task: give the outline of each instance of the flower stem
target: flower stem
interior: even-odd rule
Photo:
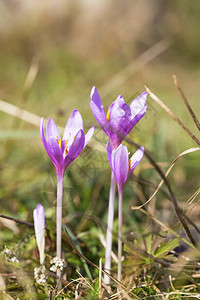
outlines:
[[[62,207],[63,189],[63,177],[65,176],[57,174],[57,215],[56,219],[57,229],[57,255],[60,259],[62,256]]]
[[[122,210],[123,204],[123,186],[119,185],[118,186],[119,203],[118,212],[118,276],[117,278],[120,282],[121,280],[121,266],[122,248],[122,214],[123,208]]]
[[[111,180],[109,198],[108,217],[107,224],[106,243],[105,262],[105,263],[104,267],[106,272],[110,273],[111,263],[111,259],[112,241],[113,221],[114,217],[114,208],[115,198],[116,186],[116,182],[115,177],[113,171],[111,174]],[[110,283],[110,278],[106,275],[105,274],[104,279],[105,284],[109,285]]]

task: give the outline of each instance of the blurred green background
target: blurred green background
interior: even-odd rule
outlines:
[[[0,99],[47,119],[52,116],[58,125],[64,127],[73,109],[78,109],[83,116],[85,132],[93,123],[97,128],[90,145],[67,170],[65,180],[64,220],[78,233],[90,228],[90,236],[96,227],[96,223],[106,222],[109,187],[110,171],[105,151],[107,137],[101,132],[90,110],[90,93],[92,86],[96,86],[101,96],[105,109],[122,93],[127,104],[137,95],[145,90],[144,84],[159,97],[185,124],[197,137],[199,134],[172,80],[172,75],[176,74],[180,84],[197,116],[200,114],[199,95],[200,61],[200,40],[199,36],[200,20],[200,2],[196,0],[142,0],[132,1],[124,0],[40,1],[0,0],[0,23]],[[39,202],[45,206],[47,217],[54,221],[55,213],[55,170],[42,145],[37,127],[0,111],[0,179],[1,213],[32,222],[32,211]],[[155,160],[165,171],[170,164],[182,151],[196,146],[192,139],[149,97],[148,99],[149,109],[146,115],[131,133],[133,139],[150,150]],[[124,212],[125,216],[124,227],[127,233],[145,231],[150,225],[141,213],[131,211],[131,205],[139,205],[149,198],[160,179],[145,157],[135,173],[134,181],[130,180],[125,187]],[[188,209],[187,199],[199,188],[199,153],[195,152],[180,159],[168,177],[181,208]],[[175,222],[172,206],[164,193],[160,192],[146,209],[170,226]],[[0,243],[5,244],[17,240],[17,231],[0,219]],[[189,215],[197,223],[199,219],[199,205]],[[97,250],[96,242],[87,237],[94,246],[93,255]],[[148,185],[139,181],[150,180],[154,185]],[[99,222],[89,219],[87,215],[97,217]],[[129,144],[129,152],[134,152],[135,148]]]

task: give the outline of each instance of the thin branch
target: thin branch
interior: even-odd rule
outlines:
[[[10,217],[5,215],[0,214],[0,218],[3,218],[8,219],[20,224],[26,225],[30,227],[34,227],[34,224],[32,223],[26,222],[21,220],[17,218]]]
[[[60,274],[57,284],[54,290],[54,298],[53,299],[55,300],[57,295],[58,290],[60,289],[60,285],[62,281],[63,276],[66,271],[66,267],[67,265],[65,261],[65,264],[63,268],[61,273]]]
[[[183,123],[169,108],[154,94],[145,86],[146,90],[152,99],[160,105],[174,120],[184,129],[195,142],[199,145],[200,145],[200,140],[186,127]]]
[[[174,84],[175,84],[185,104],[191,116],[199,131],[200,131],[200,125],[199,121],[191,107],[181,88],[177,80],[176,75],[173,75]]]

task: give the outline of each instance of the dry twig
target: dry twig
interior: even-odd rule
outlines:
[[[177,80],[176,75],[173,75],[174,84],[175,84],[178,89],[179,92],[189,112],[191,116],[199,131],[200,131],[200,125],[199,121],[196,116],[189,103],[182,90]]]

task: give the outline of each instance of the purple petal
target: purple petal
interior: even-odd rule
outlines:
[[[107,148],[106,146],[107,150],[107,154],[108,160],[111,168],[112,170],[112,158],[111,160],[112,153],[112,149],[109,141],[107,144]]]
[[[63,140],[67,140],[71,137],[73,138],[81,128],[83,131],[83,122],[82,117],[79,111],[78,110],[74,110],[68,120],[65,128],[63,136]]]
[[[109,109],[110,109],[110,122],[116,123],[120,121],[120,120],[124,118],[131,117],[131,111],[130,107],[126,104],[123,98],[123,97],[118,98],[118,99],[112,103]]]
[[[120,144],[123,139],[127,134],[127,130],[131,121],[131,112],[130,108],[124,101],[122,97],[118,98],[118,100],[117,100],[111,104],[110,109],[109,127],[107,131],[113,148],[114,149]]]
[[[102,102],[101,103],[101,99],[95,86],[94,86],[91,91],[90,97],[92,102],[95,103],[95,104],[105,117],[105,114]]]
[[[134,126],[142,119],[146,112],[148,107],[148,105],[146,105],[137,115],[133,117],[129,124],[127,128],[127,134],[131,131]]]
[[[112,163],[113,171],[115,175],[116,180],[118,184],[123,186],[127,180],[128,178],[128,151],[126,146],[124,146],[121,144],[118,148],[112,151]]]
[[[106,131],[106,125],[107,125],[105,112],[99,95],[97,91],[96,87],[93,87],[91,91],[91,97],[90,106],[94,116],[97,121],[102,129],[105,131]]]
[[[40,134],[42,142],[46,151],[53,163],[55,166],[56,162],[55,159],[50,152],[48,148],[48,147],[45,137],[43,128],[43,124],[44,118],[41,118],[40,123]]]
[[[69,151],[64,160],[63,167],[65,170],[69,165],[81,152],[84,146],[85,142],[85,137],[84,133],[82,129],[80,129],[78,133],[77,133],[71,146],[70,145]]]
[[[122,95],[119,95],[116,100],[116,101],[122,99],[124,100]]]
[[[86,146],[91,139],[93,135],[95,128],[93,127],[91,127],[88,131],[85,136],[85,141],[84,148]]]
[[[48,152],[47,145],[44,133],[43,124],[44,120],[44,116],[42,119],[41,117],[40,124],[40,136],[45,149],[48,154]]]
[[[134,99],[130,105],[131,111],[133,116],[137,115],[144,107],[146,103],[148,93],[146,92],[144,92],[140,95],[135,99]]]
[[[131,162],[130,165],[131,166],[129,172],[129,176],[132,173],[142,159],[144,154],[144,148],[142,145],[132,156],[130,159]]]
[[[47,143],[48,153],[55,167],[57,172],[61,167],[63,160],[63,155],[59,146],[56,139],[53,137],[49,137],[49,140],[48,138]]]
[[[47,142],[50,137],[54,137],[56,140],[57,138],[60,139],[60,134],[56,125],[53,119],[51,117],[48,121],[46,129],[46,134]]]
[[[91,109],[96,120],[99,124],[102,129],[106,134],[107,126],[107,125],[105,113],[102,113],[99,109],[94,102],[91,101],[90,104]]]

